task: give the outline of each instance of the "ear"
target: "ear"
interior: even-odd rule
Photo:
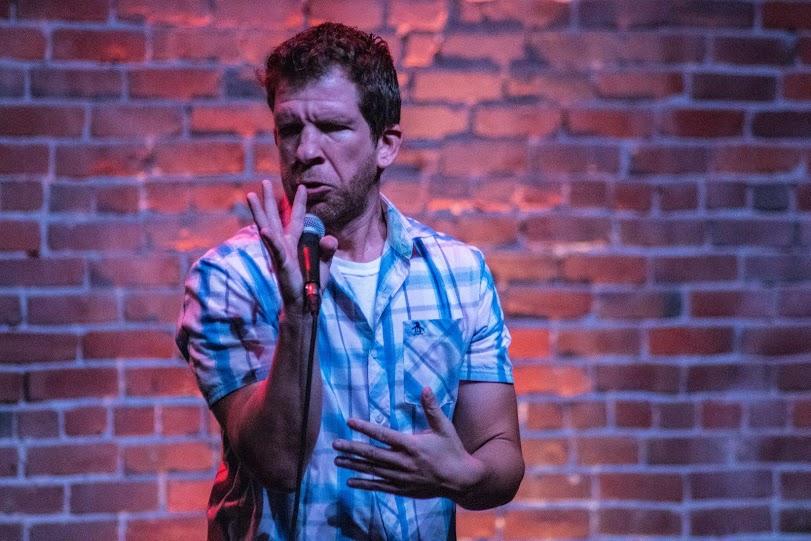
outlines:
[[[377,165],[378,169],[384,169],[393,163],[399,151],[402,141],[402,133],[399,124],[395,124],[386,128],[378,140],[376,149]]]

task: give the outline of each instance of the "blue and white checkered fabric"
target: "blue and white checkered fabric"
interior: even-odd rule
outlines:
[[[345,481],[355,473],[335,467],[332,440],[366,438],[347,429],[346,422],[351,416],[380,423],[407,434],[428,428],[420,403],[421,387],[430,386],[447,416],[452,417],[460,380],[513,383],[507,348],[510,341],[491,275],[480,252],[402,215],[386,200],[389,249],[382,258],[372,321],[367,321],[351,296],[345,279],[334,266],[323,296],[318,335],[318,348],[324,388],[322,423],[316,447],[305,474],[300,517],[301,540],[454,540],[454,504],[446,499],[417,500],[348,488]],[[254,227],[247,227],[195,263],[187,277],[185,303],[179,319],[177,343],[196,374],[199,386],[209,405],[243,386],[267,378],[277,337],[281,298],[265,252]],[[293,496],[266,490],[239,463],[225,437],[223,462],[213,488],[209,511],[209,539],[288,540]]]

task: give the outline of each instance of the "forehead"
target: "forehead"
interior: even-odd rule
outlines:
[[[286,80],[282,79],[277,87],[274,111],[276,117],[295,115],[314,109],[325,113],[332,112],[347,114],[360,114],[359,92],[355,83],[348,79],[342,68],[334,67],[319,78],[302,84],[292,84]]]

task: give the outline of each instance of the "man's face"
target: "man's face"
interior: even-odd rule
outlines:
[[[277,88],[274,112],[276,141],[279,149],[282,182],[287,197],[291,202],[299,184],[303,184],[307,189],[307,211],[320,217],[329,231],[337,231],[362,214],[374,197],[374,187],[377,181],[379,145],[372,141],[370,129],[359,109],[359,95],[355,84],[348,79],[340,68],[334,68],[320,78],[301,87],[294,87],[282,80]]]

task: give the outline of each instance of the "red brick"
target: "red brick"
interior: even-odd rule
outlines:
[[[9,332],[3,332],[2,336],[3,346],[0,350],[0,363],[21,364],[44,362],[54,362],[72,360],[76,358],[78,337],[72,334],[62,333]]]
[[[602,391],[647,391],[661,393],[675,393],[679,391],[680,385],[680,371],[678,367],[665,365],[639,364],[623,365],[619,364],[605,364],[595,366],[595,389]]]
[[[785,65],[791,63],[793,54],[792,49],[787,42],[781,39],[745,36],[747,37],[719,37],[714,38],[712,47],[714,60],[719,63],[727,63],[737,65]]]
[[[663,115],[661,129],[664,134],[685,137],[693,137],[706,138],[739,136],[743,135],[744,119],[744,111],[730,110],[682,109],[675,109]]]
[[[498,99],[501,95],[501,81],[498,74],[481,72],[429,71],[418,73],[414,78],[412,96],[415,101],[430,101],[439,100],[452,102],[471,103],[487,100]]]
[[[191,111],[190,126],[192,134],[229,134],[247,136],[259,134],[269,134],[273,132],[274,122],[272,113],[267,105],[263,103],[247,103],[212,106],[193,106]]]
[[[19,401],[23,393],[22,394],[24,383],[22,374],[6,372],[0,372],[0,403],[15,403]]]
[[[747,206],[747,185],[740,182],[732,182],[724,181],[720,182],[709,183],[706,187],[706,205],[708,209],[714,209],[743,208]]]
[[[448,10],[445,3],[439,0],[396,0],[390,4],[388,15],[388,25],[397,28],[427,31],[438,31],[442,29],[447,21],[448,15]]]
[[[610,508],[599,510],[599,533],[613,535],[656,535],[677,536],[682,533],[680,514],[668,510],[646,509]]]
[[[794,403],[791,418],[791,426],[798,428],[807,428],[811,427],[811,401],[798,401]]]
[[[788,138],[806,138],[811,136],[811,112],[805,111],[764,111],[755,114],[752,123],[752,131],[753,135],[761,137]]]
[[[204,514],[193,518],[180,517],[145,519],[131,519],[127,521],[125,541],[153,541],[159,539],[163,541],[186,541],[192,539],[202,539],[206,537],[207,523]]]
[[[101,260],[91,262],[90,271],[91,284],[98,286],[111,286],[118,287],[178,285],[181,281],[180,263],[176,256],[168,255],[157,255],[155,256],[129,257],[106,257]]]
[[[117,480],[104,482],[95,481],[91,483],[76,484],[71,485],[70,504],[71,513],[81,514],[86,513],[105,513],[140,512],[158,509],[158,486],[156,481],[127,481]]]
[[[48,146],[41,144],[0,144],[0,174],[24,174],[47,173],[49,169],[49,155]]]
[[[128,84],[130,96],[134,98],[160,98],[186,100],[194,98],[210,98],[219,95],[220,75],[215,69],[193,68],[143,68],[128,71]]]
[[[166,507],[169,512],[181,512],[198,511],[207,507],[207,503],[212,489],[212,481],[207,478],[202,480],[192,479],[171,479],[167,480],[167,496]]]
[[[808,89],[811,84],[811,74],[805,73],[786,73],[783,78],[783,94],[786,99],[800,101],[806,101],[811,100],[811,90]]]
[[[138,406],[136,407],[117,407],[113,413],[113,429],[116,436],[125,436],[148,435],[155,434],[155,412],[153,407],[145,406]]]
[[[9,325],[14,326],[19,325],[22,321],[22,309],[19,297],[15,296],[10,296],[0,295],[0,325]]]
[[[789,281],[808,280],[811,276],[811,258],[801,254],[773,254],[765,256],[756,255],[747,257],[744,262],[744,278],[749,279],[762,280]]]
[[[739,404],[719,402],[717,401],[709,401],[701,403],[701,423],[703,428],[708,429],[723,429],[727,428],[734,429],[740,427],[742,418],[742,409]]]
[[[801,1],[768,1],[763,4],[763,26],[767,28],[776,28],[793,30],[800,29],[811,29],[811,6]]]
[[[753,290],[727,290],[723,291],[693,291],[690,296],[691,313],[693,317],[726,317],[749,318],[765,318],[773,315],[774,297],[769,291]]]
[[[179,135],[182,130],[182,112],[179,108],[173,107],[144,106],[134,105],[102,105],[94,108],[92,116],[91,133],[93,137],[126,137],[143,138],[147,136],[158,136]]]
[[[768,506],[760,506],[756,507],[742,507],[732,508],[724,507],[694,510],[690,514],[690,533],[694,535],[705,536],[731,535],[745,533],[768,533],[772,531],[771,524],[771,513]]]
[[[139,368],[126,370],[125,374],[126,380],[126,396],[190,396],[199,397],[200,393],[198,389],[192,372],[186,367],[151,367],[149,368]]]
[[[797,54],[800,60],[804,64],[811,64],[811,39],[809,38],[803,37],[798,40]]]
[[[692,98],[698,100],[751,101],[761,102],[774,100],[776,93],[776,81],[773,76],[761,75],[746,75],[711,73],[695,73],[692,77]]]
[[[659,186],[657,190],[659,194],[659,208],[664,212],[673,212],[698,209],[699,199],[698,187],[696,183],[679,182],[677,183],[670,183]]]
[[[45,2],[38,0],[17,0],[17,16],[21,19],[57,19],[69,21],[107,21],[109,8],[107,0],[89,0],[76,5],[66,4],[62,2]]]
[[[177,319],[179,310],[182,303],[181,296],[177,293],[153,293],[140,292],[127,295],[124,299],[123,312],[126,321],[162,323],[175,323]]]
[[[618,182],[614,184],[612,204],[613,209],[620,211],[626,210],[646,212],[652,208],[653,190],[650,185],[630,182]]]
[[[513,68],[511,76],[506,83],[506,93],[511,98],[539,98],[558,105],[567,105],[592,100],[595,94],[591,81],[583,74],[567,72],[549,73],[532,65],[531,67]]]
[[[607,414],[605,404],[597,402],[574,402],[569,405],[570,426],[575,429],[598,428],[607,426]]]
[[[568,463],[569,443],[563,439],[531,439],[525,438],[521,440],[522,453],[525,461],[528,466],[532,466],[536,465],[543,466],[555,465],[559,466]]]
[[[546,430],[563,428],[563,409],[560,404],[554,403],[542,403],[532,402],[527,404],[526,424],[526,428],[530,430]]]
[[[706,27],[710,28],[723,27],[744,28],[753,26],[754,21],[754,8],[750,3],[739,1],[718,3],[710,1],[673,1],[664,3],[630,2],[619,0],[600,1],[594,0],[585,0],[581,6],[581,24],[587,28],[610,28],[623,29],[669,25]]]
[[[811,499],[811,472],[797,471],[780,472],[780,479],[781,495],[784,500],[804,500]]]
[[[806,533],[811,531],[811,522],[805,505],[800,507],[781,510],[779,528],[781,532],[792,533]]]
[[[60,486],[26,486],[6,485],[0,487],[4,496],[0,500],[0,513],[11,515],[19,514],[30,515],[55,514],[62,511],[64,496],[64,489]]]
[[[629,69],[620,71],[602,71],[594,74],[594,82],[598,95],[605,98],[644,100],[662,99],[670,96],[679,95],[684,92],[684,82],[682,74],[675,72],[644,71],[642,70]]]
[[[207,174],[238,173],[244,171],[244,147],[239,143],[212,141],[193,141],[189,142],[167,143],[155,148],[154,154],[155,162],[155,172],[164,174]]]
[[[522,482],[516,497],[519,500],[538,500],[547,501],[579,499],[585,500],[591,497],[591,479],[583,475],[544,474],[538,475],[527,475]]]
[[[778,299],[777,311],[779,315],[798,318],[811,316],[811,288],[803,286],[797,286],[795,287],[785,288],[778,290]]]
[[[0,239],[0,252],[7,251],[23,251],[37,253],[40,248],[40,232],[39,223],[35,221],[7,220],[0,220],[0,228],[3,232],[3,236]]]
[[[209,62],[215,60],[222,64],[231,64],[238,63],[241,57],[241,53],[245,40],[244,33],[236,29],[227,29],[207,27],[195,28],[188,28],[173,26],[160,26],[152,28],[152,38],[153,58],[157,60],[179,60],[195,62]],[[271,48],[279,44],[281,40],[270,40],[264,43],[263,53],[267,54]],[[252,64],[261,64],[261,58],[244,59]],[[222,20],[218,17],[217,21]]]
[[[28,448],[26,473],[30,476],[41,475],[69,475],[99,473],[112,473],[116,470],[117,454],[117,445],[113,443],[96,442],[92,444],[54,445]]]
[[[115,68],[100,69],[90,68],[50,68],[36,67],[31,69],[31,93],[34,98],[47,97],[76,98],[109,98],[120,97],[123,89],[123,74]]]
[[[648,502],[680,502],[683,497],[683,489],[682,476],[678,474],[630,473],[605,473],[598,476],[600,498],[604,500],[630,500]]]
[[[620,165],[619,147],[611,146],[576,144],[545,143],[532,148],[532,161],[535,168],[546,173],[562,174],[583,173],[618,173]]]
[[[110,368],[69,368],[30,372],[27,377],[27,398],[31,401],[93,397],[108,397],[118,395],[118,381],[117,370]]]
[[[92,406],[87,406],[64,411],[64,423],[65,433],[69,436],[84,436],[101,435],[107,430],[107,411],[104,407]]]
[[[133,176],[146,171],[150,157],[150,152],[146,146],[135,144],[121,144],[110,143],[106,144],[58,146],[56,150],[56,173],[61,176],[76,177],[105,176]]]
[[[794,170],[800,165],[802,155],[798,148],[788,147],[739,144],[715,147],[712,152],[710,170],[716,172],[749,173],[768,173],[789,172]],[[727,183],[718,183],[711,186],[730,184],[737,187],[737,184]]]
[[[5,523],[0,525],[0,538],[12,540],[13,539],[23,539],[23,531],[22,524],[18,523]],[[0,0],[0,6],[2,6],[5,1],[5,9],[7,12],[7,8],[9,0]],[[38,538],[34,538],[33,536],[29,538],[33,541],[42,541]]]
[[[208,471],[215,465],[214,458],[215,454],[210,445],[204,442],[184,442],[182,443],[157,443],[141,446],[133,446],[125,448],[123,454],[125,472],[134,474],[168,472]]]
[[[638,442],[631,438],[608,436],[603,437],[581,437],[576,439],[578,464],[594,466],[628,464],[636,464],[639,460],[640,451]]]
[[[52,212],[70,212],[91,214],[94,209],[97,190],[93,186],[79,185],[72,181],[64,184],[56,183],[52,184],[50,188],[50,206],[49,210]]]
[[[690,366],[687,373],[687,391],[692,392],[720,391],[729,390],[760,390],[767,389],[769,385],[769,373],[763,365],[751,363],[735,365],[722,364],[718,365],[703,365]]]
[[[601,209],[607,207],[608,195],[608,187],[606,182],[602,181],[572,181],[569,185],[569,203],[572,208],[597,208]]]
[[[526,146],[506,141],[462,140],[455,140],[443,145],[441,153],[440,166],[441,172],[449,176],[479,176],[491,174],[517,173],[528,170],[528,152]]]
[[[73,258],[58,259],[54,258],[37,258],[35,259],[24,259],[0,260],[0,286],[56,286],[79,285],[83,284],[84,270],[84,263],[81,259]]]
[[[82,340],[82,346],[85,358],[92,359],[122,359],[145,358],[173,358],[177,354],[172,332],[153,330],[134,330],[97,331],[87,333]]]
[[[643,257],[612,255],[573,255],[563,259],[563,277],[568,280],[580,282],[603,284],[608,283],[619,283],[640,284],[645,282],[647,273],[646,261]]]
[[[668,327],[664,328],[656,328],[648,330],[649,347],[652,355],[714,355],[732,352],[733,347],[734,329],[726,327]]]
[[[20,461],[19,452],[17,447],[0,447],[0,477],[14,477],[18,476],[19,466]],[[11,428],[9,427],[7,436],[12,436]],[[8,424],[11,424],[11,419]],[[9,420],[11,415],[9,413]]]
[[[557,346],[557,354],[565,356],[578,356],[627,355],[639,355],[641,338],[638,329],[619,328],[591,329],[579,328],[558,331]]]
[[[648,441],[647,462],[651,465],[672,465],[721,464],[727,462],[726,440],[722,438],[704,437],[700,438],[656,438]]]
[[[654,404],[654,414],[659,418],[658,427],[665,429],[688,429],[696,426],[696,410],[695,405],[691,402],[674,402],[670,403]]]
[[[79,60],[99,62],[137,62],[145,60],[146,40],[144,32],[119,30],[80,30],[63,28],[54,30],[51,36],[52,44],[52,58],[58,60]]]
[[[154,250],[182,251],[197,250],[206,250],[223,242],[241,228],[248,224],[246,219],[234,215],[210,214],[204,215],[199,213],[196,215],[150,221],[147,225],[147,236],[149,244]]]
[[[477,214],[464,214],[449,222],[442,220],[426,220],[428,225],[439,231],[450,235],[462,241],[479,247],[494,246],[513,246],[517,243],[518,235],[518,221],[513,217],[494,214],[475,213]]]
[[[327,21],[339,22],[366,30],[378,29],[383,23],[383,6],[376,0],[311,0],[309,16],[311,24],[317,24]],[[300,19],[293,19],[291,28],[300,23]]]
[[[25,93],[25,71],[21,69],[17,69],[12,67],[0,67],[0,97],[9,97],[22,98]]]
[[[153,24],[158,23],[167,23],[182,26],[201,26],[210,22],[212,5],[204,0],[181,0],[170,3],[155,2],[151,0],[119,0],[117,4],[117,14],[120,19],[140,22],[145,21]]]
[[[404,106],[401,115],[401,126],[404,134],[411,139],[440,139],[446,136],[463,133],[468,130],[468,113],[464,108],[428,105],[424,106]]]
[[[643,402],[617,401],[614,407],[614,415],[616,426],[626,428],[648,428],[652,427],[652,418],[653,412],[650,404]]]
[[[544,393],[562,396],[574,396],[588,392],[591,387],[591,383],[585,370],[581,367],[555,367],[547,365],[530,365],[526,366],[517,366],[513,369],[515,380],[515,389],[517,394]]]
[[[811,440],[805,436],[786,435],[788,436],[768,436],[749,438],[741,443],[739,459],[748,460],[757,460],[761,462],[808,462],[811,458]]]
[[[5,27],[0,30],[0,39],[4,44],[3,50],[0,53],[0,57],[21,60],[40,60],[44,58],[46,47],[46,39],[41,30],[36,28],[18,27]]]
[[[510,357],[514,359],[523,358],[546,358],[549,354],[549,331],[546,329],[510,326],[510,330],[512,341],[509,347]]]
[[[497,64],[506,65],[523,58],[525,42],[523,33],[517,32],[500,32],[492,31],[480,32],[473,31],[448,33],[444,38],[439,47],[439,56],[446,60],[452,60],[461,59],[471,61],[490,61]]]
[[[795,326],[772,325],[764,328],[750,328],[745,330],[742,339],[742,352],[770,356],[802,354],[811,352],[811,327]]]
[[[83,295],[45,296],[29,296],[27,311],[29,323],[40,324],[59,324],[105,322],[116,321],[118,317],[116,297],[112,295],[84,294]]]
[[[40,181],[12,180],[5,182],[0,182],[0,210],[15,211],[33,211],[41,209],[43,204],[43,187]]]
[[[791,417],[788,410],[788,406],[786,402],[782,400],[774,400],[765,399],[754,401],[749,404],[749,411],[748,426],[752,428],[784,428]]]
[[[256,173],[271,174],[279,174],[279,164],[278,149],[273,141],[264,141],[256,140],[254,143],[254,159],[253,168]],[[402,163],[403,152],[399,161]]]
[[[161,411],[161,433],[170,436],[193,435],[199,433],[202,427],[203,416],[200,407],[196,405],[192,406],[180,405],[174,406],[164,405]]]
[[[531,242],[538,242],[548,244],[585,242],[599,244],[609,243],[610,223],[607,218],[599,217],[573,216],[559,214],[530,217],[525,220],[523,228],[527,238]]]
[[[510,286],[502,296],[502,302],[505,311],[510,315],[520,315],[553,319],[574,319],[587,315],[590,311],[592,299],[591,295],[586,292],[523,286]]]
[[[628,245],[652,247],[661,246],[681,246],[700,245],[704,243],[706,231],[704,222],[698,220],[678,219],[640,218],[638,219],[624,219],[620,221],[620,234],[622,243]]]
[[[588,109],[577,109],[569,110],[566,115],[566,124],[569,132],[574,135],[579,135],[628,138],[633,137],[647,137],[651,135],[653,130],[653,114],[647,110],[617,109],[602,109],[590,108]]]
[[[727,281],[738,279],[738,266],[737,257],[730,255],[703,255],[701,256],[667,257],[656,257],[653,262],[653,274],[655,282],[668,283]]]
[[[589,512],[584,509],[562,509],[528,510],[511,510],[506,513],[504,531],[506,539],[515,540],[528,540],[537,539],[538,532],[543,532],[543,536],[548,539],[586,539],[589,535]]]
[[[513,0],[502,0],[495,2],[466,2],[460,5],[461,11],[461,17],[464,22],[476,23],[491,22],[519,22],[533,28],[552,28],[567,27],[571,17],[571,8],[568,3],[563,3],[552,0],[536,0],[532,2],[525,2]]]
[[[18,436],[23,439],[32,438],[51,438],[59,435],[59,422],[57,412],[52,410],[25,410],[17,413],[17,420],[18,424],[17,428]]]
[[[669,174],[673,175],[706,172],[708,165],[708,151],[707,147],[687,146],[640,145],[632,150],[631,161],[631,174],[636,175],[661,174]]]
[[[118,520],[102,521],[82,521],[73,522],[43,523],[37,522],[30,527],[30,541],[51,541],[57,539],[61,541],[84,541],[88,539],[99,540],[109,540],[118,539]]]
[[[794,237],[794,222],[787,220],[754,220],[746,219],[740,220],[726,219],[717,221],[711,232],[712,243],[719,246],[764,246],[787,247],[793,243]]]
[[[70,224],[52,223],[48,229],[48,244],[52,250],[79,250],[134,251],[139,249],[144,245],[143,236],[143,228],[140,223],[124,220],[107,219],[90,222]]]

